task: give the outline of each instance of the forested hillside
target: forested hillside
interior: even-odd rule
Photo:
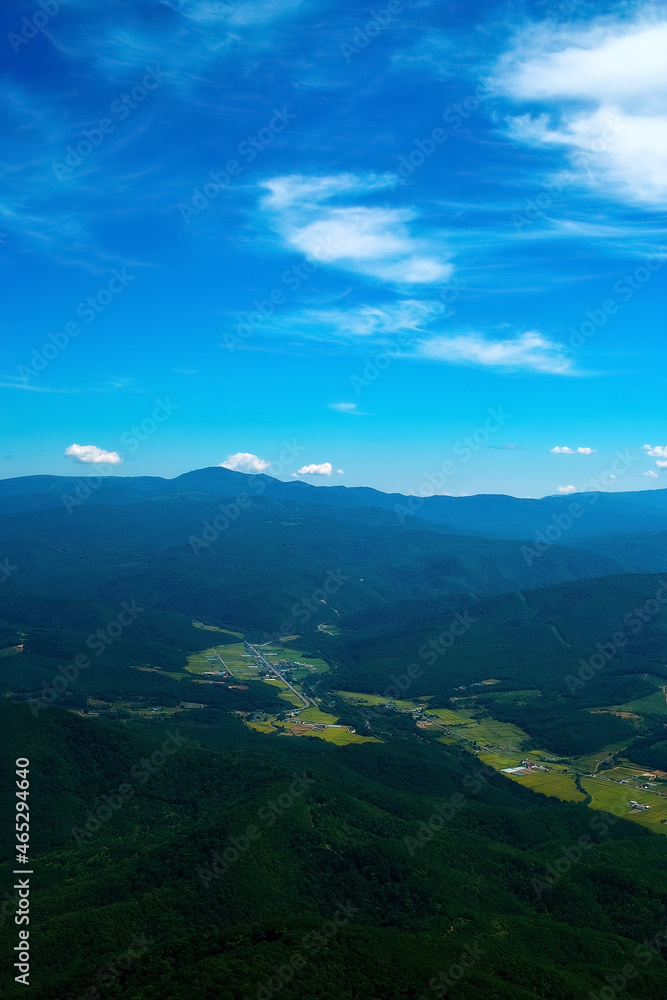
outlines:
[[[434,997],[448,981],[462,998],[558,996],[582,1000],[630,962],[636,969],[624,996],[659,996],[667,987],[667,968],[660,953],[642,947],[664,924],[667,842],[615,817],[592,819],[582,806],[560,805],[504,780],[459,751],[413,737],[395,744],[341,750],[308,740],[275,746],[234,722],[212,730],[203,748],[188,727],[120,730],[48,709],[37,722],[26,708],[1,706],[3,743],[30,757],[35,869],[30,939],[34,943],[32,995],[38,1000],[73,1000],[89,990],[131,1000],[258,997],[282,968],[282,997]],[[12,765],[3,753],[3,815],[10,811]],[[2,937],[11,947],[16,930],[4,906]],[[12,850],[13,834],[5,828],[2,834],[5,858]],[[6,997],[23,996],[19,984],[5,992]]]

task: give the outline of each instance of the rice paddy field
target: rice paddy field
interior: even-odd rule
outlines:
[[[573,775],[562,771],[551,771],[547,772],[533,771],[525,775],[514,775],[510,774],[506,776],[535,791],[558,798],[565,801],[585,801],[585,796],[577,787]]]
[[[490,718],[474,719],[470,716],[446,709],[429,709],[428,714],[435,716],[445,725],[454,729],[456,737],[468,739],[484,747],[488,745],[496,749],[505,749],[509,752],[520,752],[522,746],[529,738],[527,734],[517,726]]]
[[[625,780],[632,781],[640,778],[646,771],[646,769],[635,766],[620,765],[600,772],[600,776],[611,778],[614,780]]]
[[[372,706],[376,705],[393,704],[397,709],[410,710],[415,710],[418,706],[416,702],[401,700],[390,699],[382,696],[348,691],[338,691],[335,693],[349,701]]]
[[[332,725],[338,722],[338,717],[321,711],[315,708],[311,707],[300,712],[298,718],[303,721],[326,725]]]
[[[282,681],[277,678],[270,679],[265,677],[262,682],[281,689],[278,697],[296,707],[299,707],[303,705],[303,701]]]
[[[591,754],[574,758],[573,761],[576,765],[578,770],[584,772],[593,772],[598,762],[613,754],[616,754],[628,748],[628,740],[626,740],[610,744]]]
[[[322,673],[329,670],[329,665],[321,658],[309,656],[297,649],[290,646],[285,646],[272,643],[256,647],[268,658],[269,662],[284,659],[303,664],[304,668],[313,673]]]
[[[315,737],[340,746],[356,743],[382,742],[376,738],[363,736],[359,734],[350,732],[346,727],[329,728],[321,730],[316,730],[309,726],[288,721],[279,723],[265,722],[252,722],[245,723],[251,728],[266,734],[280,734],[282,729],[282,735]]]
[[[216,647],[210,647],[189,656],[187,665],[185,669],[189,672],[197,674],[209,671],[223,671],[224,667],[217,654],[224,659],[228,646],[223,645]],[[211,662],[208,658],[213,658]]]
[[[491,766],[500,771],[510,767],[518,766],[524,758],[549,767],[549,771],[529,771],[525,774],[511,774],[505,773],[504,776],[536,791],[548,795],[553,796],[565,801],[585,801],[585,795],[580,792],[576,785],[575,776],[565,765],[553,764],[544,765],[543,754],[538,751],[505,756],[501,754],[481,752],[478,756],[480,761]]]
[[[429,709],[428,714],[435,716],[442,722],[450,726],[454,726],[469,725],[472,720],[470,717],[450,710],[442,709]]]
[[[189,657],[186,669],[192,673],[200,673],[225,669],[218,655],[236,680],[243,681],[258,680],[259,670],[251,654],[247,653],[242,633],[194,622],[194,626],[208,633],[212,642],[218,637],[219,643],[197,652]],[[311,673],[320,673],[329,670],[328,664],[320,658],[307,656],[297,649],[273,643],[268,643],[258,647],[271,664],[283,659],[303,664],[303,673],[295,673],[295,681],[301,679]],[[214,657],[214,662],[209,661],[209,657]],[[225,643],[219,644],[223,636]]]
[[[604,779],[587,777],[582,779],[582,785],[592,797],[591,808],[604,810],[651,827],[655,833],[667,833],[667,798],[663,798],[656,794],[621,785]],[[628,803],[632,799],[643,805],[650,805],[650,810],[638,812],[631,811]]]
[[[251,655],[246,653],[244,642],[239,642],[225,647],[221,654],[228,668],[235,678],[241,681],[258,680],[258,668],[255,664]]]

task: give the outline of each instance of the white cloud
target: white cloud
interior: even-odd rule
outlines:
[[[256,455],[249,453],[235,453],[227,456],[224,462],[220,463],[220,466],[227,469],[249,473],[261,473],[271,465],[270,461],[262,459]]]
[[[311,338],[337,339],[341,337],[385,339],[407,331],[424,332],[430,323],[446,314],[446,309],[440,301],[405,299],[398,302],[379,306],[360,305],[344,309],[304,309],[297,313],[286,316],[273,322],[287,332],[299,332]]]
[[[596,453],[596,449],[588,447],[579,447],[575,450],[566,446],[557,446],[551,449],[550,448],[550,453],[559,454],[567,454],[574,455],[572,454],[590,455]]]
[[[565,26],[559,31],[542,27],[526,30],[498,65],[496,85],[516,100],[548,102],[554,108],[549,115],[524,115],[508,120],[512,137],[536,145],[562,145],[568,152],[579,181],[599,186],[623,200],[658,207],[667,199],[667,115],[664,108],[667,95],[667,21],[620,20],[615,23],[606,18],[584,27]]]
[[[75,443],[66,448],[64,455],[74,458],[78,462],[85,464],[118,464],[122,462],[121,456],[116,451],[108,452],[94,445],[80,445]]]
[[[483,335],[475,333],[437,337],[419,343],[419,354],[424,357],[462,364],[476,364],[488,367],[534,371],[556,374],[567,374],[572,364],[561,345],[536,332],[527,332],[510,339],[490,340]]]
[[[357,409],[358,403],[342,402],[340,403],[329,404],[329,407],[343,413],[355,415],[364,415]]]
[[[337,474],[342,475],[344,475],[344,471],[341,469],[337,469]]]
[[[655,447],[645,444],[643,448],[649,456],[654,457],[667,458],[667,446],[655,446]]]
[[[330,204],[336,198],[349,202],[352,197],[365,196],[397,185],[397,177],[389,174],[340,174],[322,177],[297,175],[277,177],[261,183],[269,193],[262,199],[262,207],[271,213],[274,226],[288,245],[311,257],[348,270],[400,284],[422,284],[442,281],[452,273],[452,266],[444,260],[441,249],[430,240],[414,236],[409,224],[417,221],[420,215],[412,208]]]
[[[653,478],[658,478],[658,474],[654,471],[653,470],[650,470],[642,474],[646,477]]]
[[[601,21],[595,24],[573,29],[566,25],[560,33],[549,29],[526,32],[515,50],[505,57],[505,67],[514,73],[503,81],[506,89],[519,97],[543,99],[557,97],[580,100],[596,100],[601,103],[631,98],[644,103],[658,101],[667,95],[667,23],[637,23]]]
[[[667,459],[660,459],[656,460],[656,466],[660,468],[667,468]]]
[[[418,217],[413,211],[397,208],[372,208],[358,207],[327,209],[321,217],[303,226],[292,226],[287,236],[290,243],[305,254],[316,258],[324,256],[327,260],[351,270],[399,283],[432,283],[446,278],[452,271],[451,266],[421,252],[423,244],[412,238],[406,223]]]
[[[566,485],[557,487],[557,493],[562,494],[570,494],[576,492],[576,487],[573,485]]]
[[[328,462],[318,464],[312,464],[304,466],[291,475],[295,477],[301,475],[325,475],[330,476],[332,473],[332,464]]]
[[[362,175],[346,173],[342,174],[320,176],[288,175],[272,178],[262,182],[261,186],[269,191],[262,201],[263,206],[278,210],[304,205],[313,208],[316,204],[328,201],[337,196],[360,195],[395,187],[398,183],[395,175],[387,173],[380,175],[369,173]]]

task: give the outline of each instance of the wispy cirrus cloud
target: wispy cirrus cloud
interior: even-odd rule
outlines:
[[[535,330],[502,337],[486,332],[444,332],[434,329],[448,319],[446,308],[437,300],[404,299],[397,302],[373,306],[365,305],[331,309],[306,309],[271,319],[266,326],[267,332],[309,341],[327,342],[356,353],[365,352],[372,346],[380,350],[390,348],[395,358],[427,360],[494,369],[498,371],[520,371],[549,374],[576,375],[570,352],[562,344]]]
[[[425,332],[433,321],[447,312],[441,303],[436,300],[401,299],[395,302],[387,302],[377,305],[362,304],[343,308],[307,308],[270,320],[271,329],[279,332],[299,335],[309,339],[337,342],[384,342],[401,333],[405,336]]]
[[[482,333],[467,333],[433,337],[418,344],[417,352],[419,356],[430,359],[445,361],[453,364],[472,365],[503,370],[523,371],[562,375],[573,374],[572,363],[563,346],[540,333],[531,331],[508,338],[494,339]]]
[[[261,200],[262,207],[268,214],[271,225],[281,236],[286,245],[331,266],[403,286],[436,283],[446,279],[453,271],[442,248],[432,236],[415,235],[413,223],[420,221],[420,213],[413,207],[370,206],[365,204],[349,204],[350,201],[395,188],[399,179],[390,174],[344,174],[322,176],[288,175],[263,181],[260,186],[269,192]]]
[[[330,408],[345,414],[358,416],[367,415],[358,409],[358,404],[353,402],[340,402],[338,403],[328,404]]]
[[[55,388],[47,386],[33,385],[16,377],[10,376],[0,376],[0,388],[8,388],[43,393],[50,393],[69,394],[78,393],[80,389],[69,389]]]
[[[122,81],[128,73],[152,60],[168,64],[168,78],[174,86],[191,94],[196,92],[203,75],[214,62],[233,54],[241,43],[247,50],[261,50],[272,44],[274,30],[305,6],[305,0],[135,0],[130,4],[120,0],[110,0],[102,6],[81,0],[71,4],[47,28],[51,41],[62,55],[85,64],[93,64],[111,81]],[[94,10],[96,32],[95,47],[89,45],[90,9]]]
[[[393,68],[401,73],[412,73],[429,74],[440,80],[450,79],[454,73],[451,63],[452,54],[456,52],[456,39],[443,31],[431,29],[413,45],[401,49],[394,54],[392,61]]]

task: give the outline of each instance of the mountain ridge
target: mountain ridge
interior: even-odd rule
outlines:
[[[212,496],[265,496],[288,501],[301,501],[333,508],[381,508],[394,511],[399,519],[414,517],[433,524],[444,525],[454,533],[533,541],[542,533],[548,541],[559,541],[548,534],[567,531],[569,537],[588,537],[661,531],[667,529],[667,490],[647,490],[612,493],[577,493],[536,498],[518,498],[503,494],[478,494],[468,497],[455,497],[442,495],[420,496],[383,492],[370,487],[320,486],[299,481],[285,482],[263,474],[247,474],[215,466],[192,471],[171,479],[142,476],[79,477],[37,476],[0,480],[0,515],[63,505],[69,510],[88,503],[123,504],[133,500],[196,491]],[[594,509],[594,517],[587,516]]]

